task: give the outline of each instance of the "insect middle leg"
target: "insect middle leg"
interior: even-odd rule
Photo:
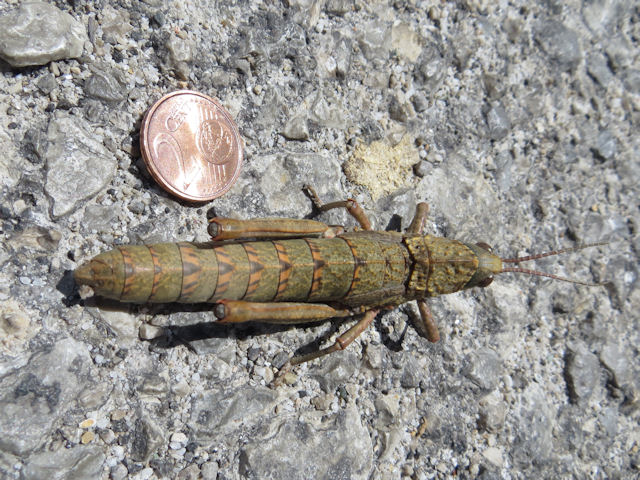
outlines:
[[[416,211],[413,219],[411,223],[407,229],[407,233],[418,234],[423,235],[426,225],[426,220],[428,216],[429,208],[429,204],[421,202],[416,205]]]
[[[420,320],[416,319],[416,329],[431,342],[436,342],[440,339],[439,331],[429,307],[425,300],[418,300],[417,303],[420,315]],[[412,221],[407,229],[407,233],[423,235],[426,225],[426,221],[429,211],[429,207],[427,203],[422,202],[417,204],[416,208],[416,212]]]
[[[297,356],[290,360],[289,364],[292,366],[307,362],[316,359],[334,352],[346,349],[348,345],[352,343],[360,334],[370,326],[376,316],[379,312],[379,309],[373,309],[367,311],[363,317],[353,326],[348,330],[337,338],[334,344],[330,346],[305,355]]]
[[[304,185],[304,188],[312,201],[316,209],[322,212],[337,208],[345,208],[360,225],[363,230],[372,230],[371,223],[363,210],[357,202],[351,198],[344,201],[340,201],[328,203],[322,203],[314,189],[309,185]]]

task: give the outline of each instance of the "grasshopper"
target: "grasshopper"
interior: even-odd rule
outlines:
[[[289,360],[291,365],[309,361],[346,348],[367,328],[382,309],[391,309],[409,301],[417,301],[420,318],[416,322],[416,329],[431,342],[439,341],[438,329],[426,302],[427,298],[476,287],[486,288],[497,274],[508,272],[526,273],[589,286],[602,285],[573,280],[542,272],[504,265],[532,260],[604,244],[596,243],[524,257],[507,259],[495,255],[486,243],[470,243],[424,234],[429,207],[426,203],[418,203],[414,218],[405,233],[372,230],[371,223],[358,203],[352,199],[323,204],[310,186],[305,189],[319,212],[343,207],[355,218],[361,229],[351,232],[313,220],[279,219],[238,220],[226,218],[210,218],[208,229],[213,241],[206,243],[170,243],[122,246],[98,255],[75,270],[74,275],[77,284],[90,286],[95,294],[120,301],[143,303],[152,302],[211,303],[216,320],[222,324],[255,321],[282,324],[296,324],[363,315],[360,319],[330,346]]]

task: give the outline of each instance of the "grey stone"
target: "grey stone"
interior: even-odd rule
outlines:
[[[582,53],[577,34],[572,30],[561,23],[554,20],[548,20],[538,25],[535,32],[535,39],[545,53],[562,68],[567,70],[574,69],[578,64],[582,57]]]
[[[324,7],[326,12],[333,15],[343,15],[348,12],[352,10],[354,5],[354,0],[327,0]]]
[[[68,14],[60,10],[53,5],[42,2],[25,2],[19,8],[6,13],[0,17],[0,57],[15,67],[38,65],[43,65],[51,61],[78,57],[82,54],[84,42],[88,40],[84,26]]]
[[[213,461],[208,461],[201,466],[201,471],[200,471],[203,480],[216,480],[218,477],[219,466],[217,462]]]
[[[395,94],[391,99],[389,106],[389,114],[392,119],[402,123],[406,122],[415,115],[411,104],[405,101],[398,98]]]
[[[514,432],[515,438],[512,456],[515,464],[522,468],[536,464],[540,464],[549,460],[553,449],[552,435],[554,423],[554,411],[540,386],[535,384],[530,384],[518,399],[518,403],[512,410],[514,417]]]
[[[321,364],[318,368],[314,368],[309,374],[319,382],[320,386],[324,392],[330,393],[334,392],[337,387],[352,378],[356,370],[356,364],[355,355],[351,352],[345,351],[340,354],[326,357],[326,361]]]
[[[0,126],[0,148],[3,153],[0,157],[0,185],[4,187],[11,188],[17,184],[22,175],[21,161],[21,157],[16,150],[16,148],[4,125]]]
[[[388,394],[381,394],[377,396],[375,400],[376,414],[376,423],[379,428],[385,429],[397,422],[398,417],[401,416],[398,394],[392,393]]]
[[[267,414],[272,411],[277,397],[277,393],[264,387],[250,386],[245,386],[234,390],[212,390],[206,391],[195,398],[192,405],[190,427],[194,432],[195,438],[199,443],[215,442],[217,437],[221,434],[237,430],[241,428],[249,428],[253,425],[265,420]]]
[[[361,49],[366,58],[370,60],[376,59],[387,60],[391,47],[391,26],[386,22],[378,20],[372,20],[362,27],[361,33],[358,37],[358,41]]]
[[[617,151],[617,143],[615,137],[607,130],[602,130],[598,135],[595,147],[594,149],[598,156],[606,160],[612,159],[615,155]]]
[[[431,166],[428,162],[423,160],[418,163],[414,166],[414,173],[416,176],[421,178],[428,174],[431,168]]]
[[[404,231],[409,225],[415,213],[416,205],[416,193],[411,189],[400,189],[392,194],[382,198],[378,201],[375,207],[376,210],[381,210],[381,213],[376,213],[376,219],[374,223],[379,229],[388,230]]]
[[[309,137],[309,131],[307,121],[304,116],[295,116],[288,121],[285,126],[281,134],[286,138],[290,140],[307,140]]]
[[[500,358],[494,350],[487,348],[482,348],[468,356],[465,362],[462,372],[466,377],[483,390],[493,390],[498,384],[500,376],[502,372],[502,363]]]
[[[623,75],[623,83],[626,90],[631,93],[636,95],[640,95],[640,70],[630,68],[625,71]]]
[[[24,456],[42,447],[47,440],[54,425],[74,403],[80,392],[90,386],[89,372],[92,364],[91,359],[84,345],[71,339],[65,339],[34,353],[28,359],[26,365],[4,376],[0,385],[0,428],[4,433],[0,438],[0,448],[15,455]]]
[[[92,68],[92,74],[85,83],[84,88],[85,94],[90,97],[101,101],[108,104],[118,103],[127,98],[128,90],[120,74],[117,70],[111,70],[100,68]]]
[[[135,420],[131,434],[131,442],[130,451],[132,460],[143,463],[148,461],[160,446],[166,444],[165,433],[153,420],[146,415]]]
[[[52,216],[57,217],[68,214],[77,208],[83,200],[91,197],[104,188],[111,180],[115,172],[116,160],[106,149],[103,145],[100,137],[95,134],[89,124],[82,119],[65,113],[57,112],[50,122],[47,133],[48,143],[45,155],[47,172],[45,190],[53,201]]]
[[[336,63],[335,69],[335,73],[338,78],[342,78],[346,77],[350,69],[352,53],[352,41],[348,38],[341,36],[338,32],[334,32],[334,46],[332,50],[332,55]]]
[[[111,468],[110,475],[110,480],[123,480],[127,477],[129,473],[125,465],[121,463],[118,464]]]
[[[495,163],[496,169],[494,173],[499,190],[505,192],[509,190],[512,184],[514,160],[512,153],[508,151],[501,151],[496,157],[494,161]]]
[[[510,121],[506,111],[501,103],[499,102],[493,104],[486,115],[486,119],[490,138],[494,140],[499,140],[503,138],[508,134],[511,127]]]
[[[252,439],[240,452],[240,475],[246,478],[286,478],[292,480],[306,480],[312,478],[341,479],[370,479],[372,464],[372,447],[369,434],[362,424],[359,411],[353,405],[346,409],[319,422],[309,415],[286,417]]]
[[[440,52],[440,46],[437,44],[430,44],[424,48],[414,72],[414,77],[418,83],[422,86],[426,95],[431,96],[436,92],[444,80],[446,69],[446,63]]]
[[[596,355],[588,351],[585,345],[581,343],[569,351],[565,360],[565,379],[567,384],[569,395],[572,401],[579,404],[585,404],[590,398],[599,380],[599,363]]]
[[[620,236],[626,227],[626,223],[624,219],[618,215],[605,216],[600,213],[592,212],[587,212],[581,220],[580,228],[586,241],[600,241],[608,239],[612,239]],[[613,261],[612,257],[610,260]]]
[[[57,84],[55,76],[49,73],[44,75],[37,80],[36,84],[40,91],[46,95],[48,95],[56,88]]]
[[[624,354],[619,345],[614,343],[607,343],[602,349],[600,353],[600,360],[607,370],[611,373],[613,385],[619,388],[630,382],[632,376],[631,373],[630,364],[628,359]]]
[[[478,426],[483,430],[494,433],[499,431],[504,426],[506,415],[508,408],[504,401],[498,395],[490,394],[479,400],[480,409],[479,410]]]
[[[417,113],[423,112],[427,109],[429,105],[428,101],[426,97],[422,92],[418,91],[411,98],[412,103],[415,110]]]
[[[327,90],[319,90],[312,104],[310,112],[310,118],[320,125],[328,128],[345,129],[349,115],[343,106],[344,102],[341,98],[337,97],[333,91]]]
[[[605,51],[607,55],[610,65],[614,72],[619,72],[632,66],[633,62],[633,47],[623,36],[618,35],[609,39],[606,45]]]
[[[507,87],[504,82],[504,79],[497,75],[492,73],[488,73],[483,76],[483,85],[486,92],[489,97],[492,101],[498,100],[504,96]]]
[[[143,201],[139,199],[134,199],[129,203],[128,207],[131,212],[135,214],[139,215],[143,214],[145,207],[145,205]]]
[[[112,206],[90,205],[86,207],[84,214],[83,221],[84,228],[88,231],[96,230],[96,232],[109,232],[113,230],[114,224],[117,220],[117,210]]]
[[[43,479],[58,480],[100,478],[105,459],[105,455],[99,446],[82,446],[78,445],[73,448],[60,448],[55,451],[47,451],[30,456],[22,472],[21,478],[25,480],[39,480]]]
[[[614,76],[610,69],[606,58],[602,54],[594,53],[587,58],[587,71],[594,79],[599,84],[603,87],[606,88],[614,77]]]
[[[628,11],[632,4],[623,0],[591,0],[593,1],[583,2],[581,6],[583,18],[590,29],[596,33],[605,35],[611,32],[615,25],[616,21]]]
[[[189,65],[193,58],[194,45],[192,41],[188,39],[184,39],[171,35],[168,40],[166,46],[169,53],[169,64],[175,71],[178,77],[183,80],[187,80],[189,73]]]
[[[416,360],[413,355],[407,355],[405,363],[402,372],[402,377],[400,377],[400,385],[403,388],[417,388],[420,386],[420,382],[425,378],[425,371],[421,368],[419,363]]]
[[[277,369],[281,369],[286,363],[289,359],[290,355],[285,352],[281,351],[275,355],[271,361],[271,365]]]
[[[108,4],[103,8],[101,10],[101,16],[100,25],[105,36],[120,37],[127,35],[133,28],[130,23],[130,13],[124,9],[117,9]]]
[[[617,408],[609,407],[610,408],[605,408],[599,418],[600,425],[602,426],[604,432],[611,438],[615,436],[618,430],[618,413]]]

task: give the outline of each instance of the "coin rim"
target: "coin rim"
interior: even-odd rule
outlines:
[[[244,153],[244,147],[243,142],[236,124],[228,112],[218,100],[200,92],[184,89],[168,93],[152,104],[152,105],[144,114],[140,130],[140,147],[143,159],[147,169],[158,185],[168,192],[183,200],[195,202],[206,202],[224,195],[233,185],[236,182],[242,168]],[[185,94],[199,96],[217,106],[230,124],[238,146],[237,163],[237,167],[233,176],[223,189],[216,191],[215,195],[197,196],[189,195],[179,190],[168,182],[156,167],[150,155],[150,148],[148,144],[149,126],[158,107],[170,98],[176,96]]]

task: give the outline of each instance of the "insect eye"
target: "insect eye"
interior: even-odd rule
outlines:
[[[493,281],[493,276],[488,276],[490,277],[486,277],[479,282],[478,282],[477,286],[483,288],[484,288],[490,285]]]
[[[486,250],[491,253],[493,252],[493,248],[491,246],[484,242],[479,242],[475,244],[477,245],[477,246]]]

